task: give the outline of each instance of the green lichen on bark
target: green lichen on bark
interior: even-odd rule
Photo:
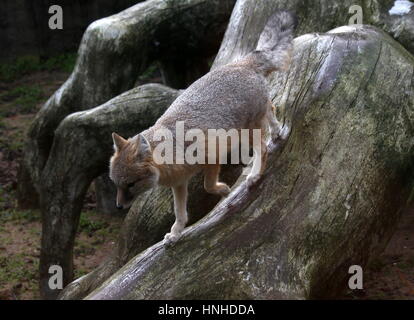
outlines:
[[[167,251],[159,244],[142,251],[161,239],[173,220],[170,191],[159,189],[142,197],[128,214],[116,251],[104,264],[66,289],[61,298],[82,298],[110,278],[88,297],[97,298],[147,299],[152,298],[312,298],[339,292],[350,263],[364,264],[385,245],[412,188],[413,138],[413,59],[410,53],[383,32],[371,27],[345,27],[327,34],[309,35],[296,39],[294,67],[287,73],[276,74],[270,81],[273,101],[278,107],[278,114],[292,130],[289,140],[270,157],[265,177],[257,189],[248,192],[238,181],[231,197],[220,204],[207,216],[188,229],[184,237],[173,250]],[[203,47],[202,42],[215,30],[211,40],[215,41],[234,1],[183,0],[179,1],[151,0],[92,25],[84,35],[76,71],[40,112],[30,132],[25,164],[34,183],[41,186],[44,212],[43,275],[47,276],[45,265],[63,256],[68,271],[65,278],[70,279],[71,241],[77,222],[77,212],[87,186],[97,174],[104,172],[110,150],[109,129],[131,136],[150,124],[143,116],[131,124],[129,116],[104,106],[78,114],[73,112],[92,108],[129,89],[140,72],[157,57],[166,70],[175,73],[186,64],[182,61],[176,65],[170,61],[169,52],[181,53],[181,44],[188,45],[188,53]],[[297,12],[300,22],[298,33],[324,31],[348,23],[350,6],[356,4],[364,7],[364,19],[389,31],[410,51],[409,28],[399,34],[390,29],[396,20],[400,31],[411,18],[387,20],[386,13],[391,2],[367,1],[264,1],[240,0],[237,4],[213,69],[253,50],[267,17],[276,9],[287,8]],[[206,199],[199,185],[190,201],[190,215],[195,212],[194,222],[214,207],[218,199]],[[151,97],[148,101],[157,101],[156,93],[164,92],[163,103],[177,94],[171,89],[145,87]],[[65,222],[62,232],[50,232],[52,217]],[[150,118],[160,116],[149,107],[144,110]],[[51,240],[59,234],[59,245],[50,248]],[[173,75],[170,81],[189,81]],[[228,170],[233,180],[240,172]],[[398,196],[390,196],[389,190],[398,191]],[[66,140],[75,147],[65,149]],[[145,95],[138,100],[146,102]]]
[[[160,242],[135,257],[87,297],[91,299],[167,299],[206,298],[306,298],[333,297],[341,292],[348,274],[346,269],[353,264],[364,265],[383,248],[390,236],[411,191],[398,173],[413,156],[411,128],[409,123],[384,120],[385,115],[398,119],[403,91],[396,90],[390,81],[383,80],[391,75],[397,77],[401,88],[408,88],[414,63],[401,46],[373,27],[345,28],[321,35],[312,35],[296,39],[293,67],[287,74],[276,74],[271,81],[275,105],[282,105],[284,121],[291,126],[291,133],[285,145],[271,155],[265,177],[256,189],[247,191],[243,184],[204,218],[186,230],[182,239],[171,249],[165,249]],[[410,115],[414,108],[412,99],[403,99]],[[393,135],[396,129],[400,141],[381,139]],[[389,170],[390,152],[393,159],[394,170]],[[399,195],[390,195],[390,189]],[[379,139],[386,148],[379,146]]]

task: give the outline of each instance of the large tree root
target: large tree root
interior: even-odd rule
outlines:
[[[65,289],[60,296],[61,299],[78,299],[83,298],[89,293],[99,286],[114,273],[117,271],[131,259],[145,249],[163,239],[164,235],[169,231],[174,221],[173,201],[171,191],[166,188],[159,188],[153,190],[137,199],[125,219],[120,234],[115,250],[108,259],[101,264],[98,268],[86,275],[74,281],[69,285]],[[189,225],[193,224],[207,214],[217,203],[221,198],[205,192],[203,186],[203,177],[199,175],[192,179],[189,188],[191,191],[188,204],[189,220]],[[222,180],[231,185],[232,185],[241,173],[241,166],[228,165],[223,168],[221,176]]]
[[[108,160],[113,151],[112,142],[107,138],[115,131],[127,136],[132,136],[138,130],[143,130],[153,124],[156,119],[160,116],[178,95],[178,91],[159,85],[145,85],[129,91],[92,110],[75,113],[65,118],[56,131],[53,145],[45,167],[42,172],[40,187],[42,216],[42,240],[40,274],[41,288],[44,295],[56,294],[48,288],[49,266],[54,265],[59,265],[63,268],[64,284],[69,283],[73,278],[72,256],[73,242],[85,193],[92,180],[105,171],[109,164]]]
[[[18,198],[22,206],[34,206],[39,190],[40,176],[49,156],[54,137],[54,131],[66,116],[75,112],[95,107],[132,88],[138,76],[156,61],[161,61],[165,68],[165,80],[172,79],[170,84],[181,88],[207,72],[206,61],[215,53],[218,48],[235,0],[179,0],[175,1],[151,0],[136,5],[115,15],[96,21],[89,26],[82,39],[74,72],[61,88],[50,98],[38,114],[29,131],[24,156],[19,175]],[[175,75],[169,75],[170,64],[175,64],[176,68],[182,67],[182,81]]]
[[[344,289],[350,265],[364,265],[384,247],[391,235],[401,212],[407,203],[412,186],[414,150],[413,132],[414,106],[412,87],[414,60],[402,47],[384,33],[369,27],[360,28],[344,27],[322,35],[307,35],[296,39],[293,67],[289,73],[276,75],[271,86],[276,92],[274,102],[282,106],[285,123],[291,127],[290,138],[271,154],[263,180],[249,191],[243,183],[203,219],[185,230],[183,238],[172,248],[166,248],[160,242],[135,257],[88,296],[87,299],[186,299],[190,298],[217,299],[254,298],[258,299],[334,297]]]
[[[65,271],[65,283],[72,280],[71,254],[72,246],[70,239],[77,225],[76,214],[67,214],[63,212],[77,212],[82,204],[85,185],[92,175],[96,176],[107,172],[107,165],[93,166],[93,162],[84,154],[85,162],[92,169],[88,172],[81,172],[81,165],[78,172],[83,177],[71,182],[60,179],[61,183],[54,185],[48,182],[47,177],[50,171],[55,176],[50,181],[60,180],[57,175],[69,176],[62,165],[52,160],[57,157],[56,144],[66,156],[71,150],[61,147],[67,143],[54,134],[58,127],[78,126],[73,121],[78,118],[66,118],[75,112],[90,109],[101,104],[133,87],[137,77],[155,61],[160,61],[164,68],[164,78],[174,86],[181,87],[193,81],[206,72],[207,60],[217,51],[235,0],[179,0],[175,1],[151,0],[136,5],[118,14],[96,21],[89,26],[83,37],[75,70],[66,82],[47,102],[38,114],[30,129],[19,176],[18,197],[22,206],[35,206],[39,193],[43,203],[42,208],[44,221],[52,216],[59,217],[56,221],[44,222],[43,244],[58,239],[54,248],[49,250],[51,243],[43,251],[41,262],[41,288],[43,296],[50,298],[58,294],[47,289],[46,273],[51,261],[57,262],[62,261],[62,266]],[[69,224],[60,227],[69,231],[61,234],[56,233],[48,226],[58,222]],[[185,67],[190,70],[183,70],[183,76],[170,75],[174,62],[176,68]],[[62,202],[60,194],[71,193],[71,199],[77,203]],[[145,115],[148,127],[156,120],[149,115]],[[135,124],[134,129],[130,131],[130,135],[145,128]],[[113,116],[113,121],[123,121],[123,117]],[[96,140],[97,144],[106,139],[102,137]]]
[[[271,157],[271,164],[259,189],[263,194],[245,192],[241,186],[202,222],[188,231],[188,239],[204,239],[200,246],[185,238],[171,251],[165,251],[158,245],[135,258],[124,268],[134,274],[124,289],[117,287],[125,272],[113,274],[131,258],[160,239],[172,221],[170,192],[161,189],[142,196],[127,216],[117,248],[111,257],[96,270],[70,285],[63,293],[62,298],[82,298],[112,275],[112,285],[104,284],[91,298],[155,298],[214,297],[214,282],[209,283],[212,291],[199,292],[197,287],[184,288],[191,282],[184,279],[163,293],[146,288],[146,284],[159,288],[171,283],[174,272],[181,279],[181,269],[190,274],[189,279],[200,281],[218,271],[216,290],[224,297],[323,297],[325,289],[335,295],[347,274],[344,270],[352,259],[363,264],[385,244],[392,231],[398,215],[407,198],[408,175],[403,178],[412,155],[412,56],[391,39],[377,30],[367,28],[354,31],[344,29],[334,34],[308,35],[297,39],[294,67],[288,74],[277,74],[271,80],[272,97],[284,122],[293,131],[286,146]],[[115,129],[129,137],[150,125],[179,93],[166,87],[148,86],[135,89],[94,110],[76,113],[99,105],[132,87],[138,75],[154,61],[160,61],[166,81],[177,88],[189,83],[206,71],[206,59],[214,52],[235,1],[180,0],[172,1],[151,0],[92,24],[84,35],[76,68],[69,80],[53,95],[39,113],[29,133],[19,184],[21,199],[30,199],[31,194],[41,193],[43,220],[41,271],[41,285],[43,297],[54,298],[59,292],[47,289],[49,264],[58,264],[63,267],[65,285],[73,278],[72,258],[73,240],[85,191],[92,180],[105,172],[111,150],[109,134]],[[213,68],[228,63],[254,49],[259,34],[268,16],[276,9],[288,8],[298,13],[300,22],[298,33],[327,30],[348,22],[350,5],[357,4],[364,8],[364,21],[376,24],[389,31],[409,49],[410,30],[406,25],[407,18],[383,20],[388,8],[377,1],[318,1],[238,0]],[[207,198],[195,180],[192,189],[195,203],[190,211],[195,213],[195,221],[210,210],[219,199]],[[227,171],[231,182],[240,174],[240,168],[232,168]],[[113,102],[126,109],[136,106],[130,115],[114,109]],[[332,289],[321,283],[321,274],[332,280]],[[265,267],[257,267],[253,258],[271,262]],[[172,254],[178,265],[172,268],[165,259]],[[142,262],[153,255],[160,266],[156,268],[149,262]],[[221,266],[211,265],[209,247]],[[391,197],[387,191],[391,186],[400,194]],[[230,213],[241,210],[239,222]],[[145,268],[137,272],[130,271],[134,265]],[[226,262],[226,248],[234,248]],[[401,24],[398,33],[389,25]],[[177,254],[187,251],[194,259]],[[165,283],[159,276],[167,269]],[[333,242],[345,252],[342,257]],[[138,116],[143,108],[151,113]],[[143,282],[142,291],[135,289]],[[358,241],[362,248],[355,248]]]

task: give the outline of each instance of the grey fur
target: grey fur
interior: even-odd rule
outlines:
[[[293,33],[296,23],[295,15],[287,11],[277,11],[268,21],[259,39],[257,50],[238,61],[224,66],[210,72],[195,82],[180,95],[153,127],[143,133],[151,143],[153,132],[161,127],[165,127],[173,131],[177,121],[185,121],[185,129],[196,128],[204,130],[222,128],[226,130],[234,128],[261,128],[260,121],[264,116],[269,104],[268,88],[265,76],[272,71],[285,69],[289,66],[292,47]]]
[[[290,59],[292,48],[293,33],[297,24],[297,19],[295,15],[288,11],[278,11],[270,17],[259,39],[256,51],[252,52],[246,59],[250,59],[252,64],[255,65],[258,71],[266,75],[272,71],[281,70],[286,70],[290,63]]]
[[[114,142],[119,145],[116,153],[111,160],[111,177],[118,188],[117,203],[121,206],[130,205],[137,194],[157,184],[171,187],[174,194],[176,220],[169,233],[165,237],[166,244],[172,243],[178,240],[187,222],[187,187],[189,179],[198,171],[204,170],[204,185],[207,192],[225,196],[230,192],[230,188],[219,180],[219,164],[210,165],[185,163],[155,164],[151,158],[141,154],[148,149],[154,150],[158,142],[154,140],[154,135],[158,130],[167,129],[173,134],[175,148],[180,141],[175,136],[176,122],[183,122],[185,131],[191,129],[201,129],[208,137],[208,129],[240,130],[245,129],[261,129],[262,133],[269,129],[272,140],[284,136],[280,124],[274,116],[265,76],[272,71],[286,69],[290,63],[294,23],[293,15],[283,11],[277,13],[270,18],[261,35],[257,50],[236,62],[211,71],[194,83],[180,95],[152,127],[127,141],[114,134]],[[247,187],[251,186],[257,182],[265,167],[267,151],[263,133],[259,143],[253,143],[254,158],[251,171],[246,179]],[[187,146],[193,142],[186,142]]]

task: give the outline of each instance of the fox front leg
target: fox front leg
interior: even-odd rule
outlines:
[[[164,245],[170,245],[176,242],[180,237],[183,230],[185,226],[188,221],[187,210],[187,193],[188,195],[187,187],[187,183],[172,188],[174,199],[174,208],[176,220],[171,229],[170,233],[167,233],[164,238]]]

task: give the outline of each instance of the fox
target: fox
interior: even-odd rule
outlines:
[[[246,129],[250,130],[257,129],[262,131],[259,141],[252,145],[253,153],[252,168],[245,181],[249,189],[258,182],[266,166],[267,146],[264,132],[268,132],[272,141],[286,137],[286,130],[276,118],[270,97],[266,77],[274,71],[286,72],[291,64],[293,35],[297,22],[295,14],[288,11],[282,10],[274,13],[267,21],[258,41],[256,49],[232,63],[214,69],[196,81],[180,94],[153,126],[130,138],[126,139],[116,133],[112,133],[114,152],[110,160],[109,174],[117,189],[116,204],[117,209],[128,209],[139,195],[157,186],[166,186],[172,189],[174,202],[175,222],[163,240],[166,245],[170,245],[178,241],[188,221],[187,204],[189,179],[201,171],[204,175],[204,189],[209,193],[225,197],[230,194],[230,188],[226,183],[219,181],[220,163],[189,163],[185,161],[181,163],[166,164],[155,161],[153,153],[159,142],[155,137],[157,130],[169,129],[173,133],[177,121],[183,121],[186,130],[199,129],[206,133],[209,129],[239,130]],[[177,140],[174,133],[172,139]]]

